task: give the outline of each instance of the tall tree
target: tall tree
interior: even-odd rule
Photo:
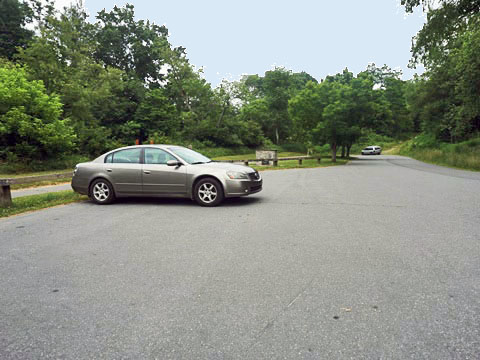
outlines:
[[[287,139],[291,124],[288,114],[288,101],[290,97],[289,90],[291,82],[291,72],[283,68],[275,68],[274,70],[268,71],[265,74],[262,85],[268,107],[270,111],[270,118],[268,124],[264,124],[263,129],[264,133],[273,141],[277,144],[279,144],[281,140]]]
[[[413,63],[422,62],[428,67],[442,61],[443,58],[448,55],[449,51],[454,45],[459,35],[479,21],[477,16],[480,12],[480,1],[476,0],[442,0],[438,1],[430,0],[401,0],[401,4],[404,5],[407,12],[413,12],[416,7],[422,5],[424,10],[427,14],[427,21],[421,30],[414,38],[412,49]]]
[[[104,10],[100,11],[97,16],[97,28],[96,39],[98,44],[95,53],[95,58],[108,66],[116,67],[124,71],[129,74],[134,74],[142,81],[149,84],[154,84],[158,85],[163,79],[164,75],[162,69],[165,64],[166,53],[170,50],[170,45],[168,41],[168,29],[164,26],[159,26],[149,21],[140,20],[136,21],[134,17],[134,5],[127,4],[122,8],[115,6],[112,11],[108,12]]]
[[[17,52],[17,47],[25,48],[28,42],[33,37],[33,31],[26,28],[26,25],[32,22],[33,18],[33,11],[27,3],[19,0],[0,0],[0,57],[5,57],[11,60]]]

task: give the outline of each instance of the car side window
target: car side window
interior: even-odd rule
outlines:
[[[170,160],[177,160],[175,157],[168,153],[160,149],[156,148],[145,148],[145,164],[166,164]]]
[[[110,154],[105,157],[105,161],[103,162],[108,163],[112,163],[113,161],[113,153]]]
[[[138,164],[140,163],[140,159],[141,149],[139,148],[134,148],[132,149],[127,149],[118,151],[112,154],[113,156],[112,162],[115,163],[131,163]]]

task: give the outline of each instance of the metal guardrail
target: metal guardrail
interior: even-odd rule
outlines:
[[[61,178],[72,178],[72,171],[68,172],[58,173],[53,174],[33,176],[22,177],[12,178],[6,178],[0,179],[0,207],[7,207],[12,204],[11,191],[10,186],[16,184],[24,184],[33,183],[41,181],[55,180]]]

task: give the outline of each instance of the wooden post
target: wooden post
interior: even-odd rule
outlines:
[[[8,207],[12,205],[12,200],[11,196],[10,185],[0,185],[0,207]]]
[[[274,167],[278,166],[278,160],[274,159],[276,160],[273,160],[273,165]]]
[[[248,160],[244,160],[244,165],[248,166],[249,163]]]
[[[317,159],[317,161],[320,165],[321,161],[321,159],[320,155]]]
[[[300,159],[302,158],[298,159],[299,165],[302,165],[302,159]]]

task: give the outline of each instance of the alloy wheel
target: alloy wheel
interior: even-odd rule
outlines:
[[[209,183],[207,182],[208,183],[203,183],[200,187],[198,191],[199,198],[204,202],[207,204],[211,203],[215,201],[217,197],[217,189],[214,184]]]
[[[109,198],[110,194],[110,189],[108,185],[103,182],[99,182],[95,184],[92,192],[94,197],[97,201],[102,202],[106,201]]]

